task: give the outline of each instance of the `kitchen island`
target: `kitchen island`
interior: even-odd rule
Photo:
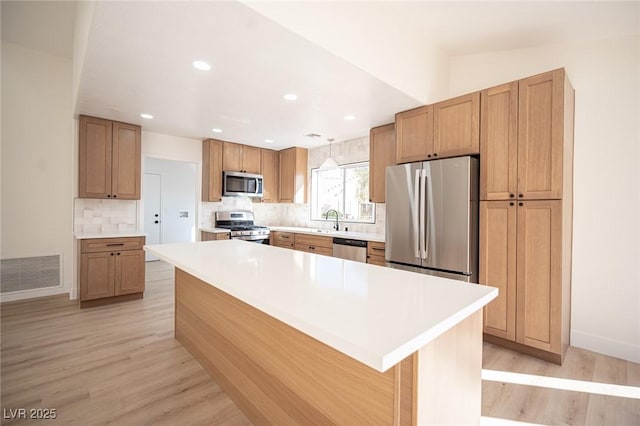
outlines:
[[[255,424],[479,424],[481,397],[482,307],[498,295],[496,289],[319,255],[237,240],[145,246],[146,250],[175,266],[175,335]]]

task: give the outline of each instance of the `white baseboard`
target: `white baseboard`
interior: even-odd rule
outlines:
[[[35,298],[61,294],[67,294],[69,293],[68,289],[62,286],[58,286],[56,287],[51,287],[12,292],[4,294],[0,294],[0,303],[5,302]]]
[[[637,363],[640,363],[640,345],[635,345],[583,332],[576,330],[571,330],[570,343],[573,346],[614,357]]]

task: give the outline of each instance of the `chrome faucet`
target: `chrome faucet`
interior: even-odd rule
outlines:
[[[334,227],[333,225],[334,230],[339,231],[339,224],[338,220],[339,216],[338,211],[334,209],[331,209],[325,212],[325,221],[329,219],[328,218],[329,213],[334,212],[335,214],[336,221]]]

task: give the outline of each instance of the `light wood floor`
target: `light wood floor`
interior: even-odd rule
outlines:
[[[56,409],[57,417],[54,421],[2,419],[2,424],[65,424],[90,425],[105,424],[128,425],[247,425],[251,424],[191,356],[173,337],[173,269],[161,262],[149,262],[147,266],[147,290],[143,299],[108,306],[79,310],[77,304],[60,297],[3,304],[1,308],[1,371],[0,376],[2,417],[7,417],[9,409],[38,407]],[[640,400],[488,381],[483,381],[483,424],[491,424],[494,418],[541,424],[599,425],[640,425]],[[561,367],[485,343],[483,368],[488,369],[634,386],[640,386],[640,365],[571,347],[563,367]]]

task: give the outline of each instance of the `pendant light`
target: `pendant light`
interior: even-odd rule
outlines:
[[[320,167],[321,170],[335,169],[339,167],[338,166],[337,162],[333,159],[331,155],[332,149],[332,143],[334,139],[332,138],[328,138],[330,139],[326,139],[330,142],[330,150],[329,157],[324,161]]]

